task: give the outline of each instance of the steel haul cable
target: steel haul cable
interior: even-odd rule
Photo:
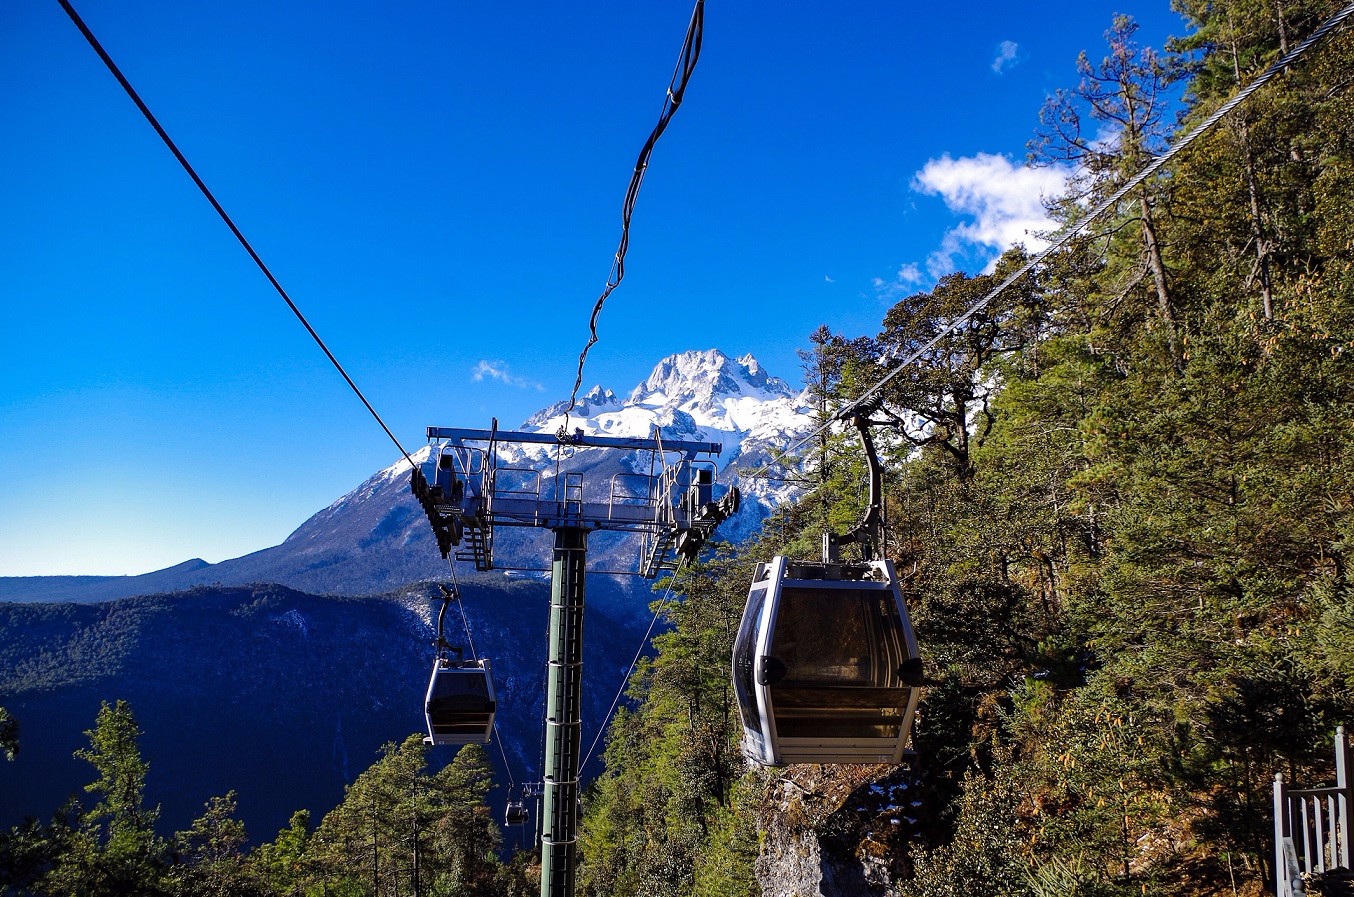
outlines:
[[[57,0],[63,9],[208,201],[276,291],[377,423],[401,453],[412,468],[416,466],[408,453],[287,292],[151,111],[131,84],[68,0]]]
[[[621,236],[606,285],[594,305],[589,322],[590,335],[578,358],[576,378],[566,410],[561,432],[567,432],[570,414],[577,404],[577,397],[583,381],[584,367],[590,350],[598,341],[597,323],[604,304],[611,293],[619,285],[625,274],[625,258],[628,250],[630,222],[653,148],[682,103],[685,90],[699,58],[703,37],[703,22],[704,0],[697,0],[688,27],[678,62],[670,83],[659,119],[639,153],[623,204]]]
[[[648,627],[630,664],[622,678],[620,686],[607,712],[604,717],[592,742],[579,768],[583,770],[591,759],[609,724],[630,679],[643,653],[644,647],[648,643],[659,618],[671,600],[677,576],[683,567],[680,562],[678,568],[674,571],[664,594],[655,610]]]

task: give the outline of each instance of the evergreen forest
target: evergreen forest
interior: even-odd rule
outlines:
[[[741,729],[728,682],[728,656],[755,563],[779,554],[815,560],[823,531],[846,532],[863,514],[863,463],[853,436],[803,449],[819,485],[765,526],[757,543],[721,551],[679,581],[684,599],[664,609],[673,627],[632,683],[633,710],[617,719],[584,825],[587,893],[728,896],[794,892],[803,885],[781,870],[809,847],[824,870],[822,892],[933,895],[1258,894],[1273,887],[1272,790],[1276,772],[1307,787],[1331,780],[1333,730],[1354,720],[1354,600],[1348,568],[1354,511],[1354,35],[1346,31],[1260,91],[1079,237],[941,340],[880,392],[888,529],[887,553],[908,575],[906,589],[928,675],[911,767],[746,769],[735,744]],[[1206,117],[1341,6],[1326,2],[1176,0],[1190,36],[1158,49],[1138,45],[1130,18],[1112,21],[1103,47],[1082,54],[1076,83],[1048,99],[1029,149],[1033,164],[1074,163],[1078,173],[1051,206],[1057,220],[1070,224]],[[892,305],[875,336],[856,337],[821,327],[803,359],[825,417],[867,392],[899,360],[930,341],[1027,259],[1013,248],[985,275],[954,274]]]
[[[754,565],[777,554],[816,560],[823,531],[848,531],[864,513],[864,462],[854,436],[836,430],[800,450],[813,486],[745,545],[717,545],[672,582],[676,599],[657,605],[668,625],[634,675],[605,745],[605,770],[583,799],[581,893],[592,895],[737,897],[810,892],[794,871],[810,863],[821,873],[821,893],[934,897],[1273,893],[1272,792],[1275,773],[1304,787],[1331,782],[1334,729],[1354,723],[1354,599],[1347,554],[1354,536],[1354,30],[1345,27],[1264,87],[1067,245],[967,319],[963,313],[1030,257],[1014,247],[986,273],[945,275],[931,290],[898,298],[871,337],[836,332],[830,322],[806,338],[804,376],[825,421],[873,388],[895,363],[963,319],[879,392],[877,440],[885,461],[886,553],[906,575],[904,587],[928,674],[910,765],[752,768],[743,759],[728,662]],[[506,857],[500,825],[485,803],[492,774],[483,750],[471,745],[434,773],[418,737],[390,746],[321,820],[300,811],[275,839],[248,850],[229,795],[213,800],[190,829],[164,839],[140,796],[145,776],[131,707],[106,704],[81,755],[96,772],[88,797],[0,839],[0,884],[11,894],[521,895],[538,892],[530,851]],[[1160,48],[1139,45],[1131,18],[1117,17],[1032,124],[1031,164],[1075,166],[1065,195],[1046,198],[1055,220],[1070,225],[1342,8],[1331,0],[1174,0],[1187,36]],[[22,734],[0,713],[0,750],[22,749]]]

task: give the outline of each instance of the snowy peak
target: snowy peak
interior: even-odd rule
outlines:
[[[522,428],[554,433],[562,426],[592,434],[639,437],[649,436],[657,425],[668,438],[720,441],[726,446],[726,460],[745,437],[776,441],[803,429],[811,419],[805,396],[777,377],[770,376],[751,353],[735,359],[717,349],[677,353],[661,360],[625,400],[598,385],[588,392],[566,418],[568,402],[558,402],[529,417]]]
[[[751,353],[734,358],[717,349],[677,353],[660,360],[647,377],[622,400],[609,390],[594,386],[566,416],[567,402],[556,403],[530,417],[522,428],[552,434],[564,428],[590,435],[648,438],[659,427],[664,439],[719,442],[723,450],[718,458],[719,481],[727,486],[737,480],[738,470],[777,464],[777,452],[813,430],[816,420],[807,392],[797,391],[784,381],[769,374]],[[722,529],[726,537],[736,539],[748,535],[774,507],[794,497],[800,488],[788,482],[756,479],[740,483],[744,509]],[[552,452],[548,446],[519,446],[520,463],[546,465]],[[574,455],[576,465],[585,454],[593,459],[582,464],[600,465],[611,476],[605,451],[584,449]],[[648,465],[648,459],[630,460],[629,464]]]
[[[795,391],[779,378],[770,377],[751,354],[732,360],[717,348],[704,351],[690,351],[669,356],[659,362],[646,380],[631,393],[627,404],[662,404],[692,410],[689,406],[694,403],[697,410],[712,410],[722,399],[748,397],[766,401],[795,397]]]
[[[596,385],[581,398],[573,409],[572,416],[584,418],[591,417],[609,410],[619,410],[623,405],[621,400],[612,390]],[[523,429],[539,428],[544,430],[551,420],[563,416],[569,405],[568,400],[561,400],[531,415],[523,424]]]
[[[584,401],[596,405],[619,405],[620,401],[616,394],[609,389],[604,389],[599,385],[595,385],[584,397]]]

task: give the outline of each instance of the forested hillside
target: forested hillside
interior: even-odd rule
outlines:
[[[140,750],[141,731],[130,704],[120,701],[100,707],[87,747],[76,754],[94,768],[86,802],[72,798],[46,824],[34,819],[0,837],[0,893],[90,897],[136,895],[179,897],[327,894],[400,894],[523,895],[534,891],[525,863],[504,864],[497,855],[504,839],[484,800],[492,785],[492,771],[481,745],[466,746],[441,770],[431,771],[421,733],[385,747],[379,760],[355,778],[338,807],[313,821],[308,810],[298,810],[273,841],[247,853],[247,832],[237,817],[236,792],[210,798],[191,825],[167,838],[156,833],[161,808],[144,797],[150,768]]]
[[[616,722],[585,824],[586,886],[590,894],[1029,894],[1258,893],[1272,881],[1271,786],[1276,771],[1310,785],[1329,778],[1330,739],[1337,723],[1354,721],[1354,603],[1346,564],[1354,513],[1354,34],[1345,31],[1275,80],[1075,241],[962,325],[887,386],[877,418],[886,418],[888,553],[909,571],[908,593],[929,673],[913,768],[805,767],[749,772],[739,758],[727,657],[753,563],[778,552],[814,559],[822,529],[846,530],[861,512],[861,464],[854,442],[836,440],[807,458],[822,478],[817,492],[769,523],[758,543],[721,555],[682,579],[656,659],[633,680],[636,709]],[[1078,62],[1079,81],[1049,99],[1030,147],[1033,163],[1075,162],[1079,173],[1053,210],[1070,224],[1341,7],[1336,2],[1181,2],[1191,36],[1166,48],[1137,47],[1132,22],[1121,18]],[[927,342],[1026,259],[1014,249],[986,276],[953,275],[892,307],[872,338],[819,330],[805,364],[829,412],[864,394],[900,358]]]

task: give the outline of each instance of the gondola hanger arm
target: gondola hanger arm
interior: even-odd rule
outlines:
[[[861,407],[849,419],[857,432],[866,458],[869,487],[868,505],[863,519],[853,530],[840,535],[828,533],[824,536],[824,563],[837,562],[839,550],[842,545],[856,543],[861,545],[864,560],[869,561],[882,558],[884,552],[883,537],[882,468],[874,441],[870,433],[870,427],[880,425],[869,418],[870,409]]]

